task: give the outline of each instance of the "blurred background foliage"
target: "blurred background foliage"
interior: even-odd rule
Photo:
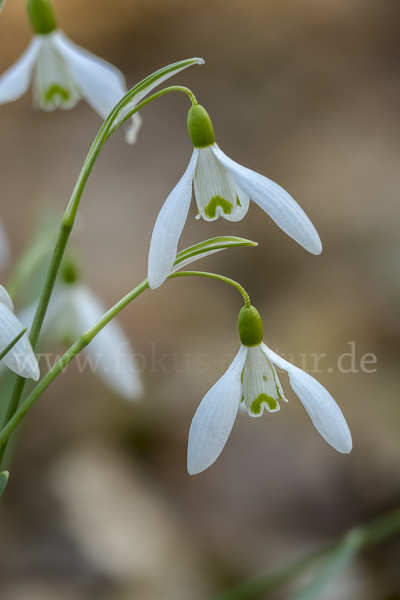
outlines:
[[[174,279],[153,292],[148,292],[123,312],[120,319],[145,367],[142,374],[147,393],[140,404],[128,405],[90,374],[80,375],[73,364],[47,391],[24,422],[8,466],[12,475],[0,505],[0,592],[2,600],[195,600],[299,557],[400,502],[399,390],[400,282],[399,194],[400,190],[400,5],[395,0],[167,0],[54,0],[60,25],[73,41],[120,67],[130,86],[162,66],[193,55],[205,58],[206,66],[190,68],[172,81],[190,87],[212,117],[218,144],[231,158],[275,180],[294,196],[317,227],[325,249],[319,258],[308,254],[286,236],[255,204],[241,223],[196,221],[194,202],[179,248],[221,234],[239,235],[259,242],[258,248],[228,250],[197,265],[241,281],[263,317],[267,344],[302,365],[313,371],[313,354],[325,354],[315,375],[329,389],[345,413],[355,442],[350,456],[339,455],[321,439],[294,394],[279,413],[252,420],[241,414],[221,458],[206,473],[190,478],[186,471],[186,444],[191,417],[204,394],[222,374],[239,345],[236,322],[242,299],[234,290],[215,281]],[[107,143],[86,187],[73,247],[82,256],[82,279],[110,306],[145,277],[148,247],[154,222],[163,202],[185,170],[192,148],[186,131],[187,97],[171,94],[141,111],[144,122],[136,147],[127,146],[120,131]],[[62,213],[91,143],[102,122],[83,101],[73,110],[47,114],[32,110],[30,91],[22,100],[1,107],[1,217],[10,236],[14,258],[21,253],[44,214]],[[324,600],[394,600],[400,593],[400,539],[364,553],[319,597]],[[8,0],[0,18],[1,73],[19,57],[31,38],[23,0]],[[349,351],[354,341],[356,372],[340,372],[337,357]],[[360,358],[368,352],[377,356],[376,371],[368,374],[360,368]],[[350,370],[350,356],[342,364]]]

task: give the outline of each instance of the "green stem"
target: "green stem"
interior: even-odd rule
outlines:
[[[228,591],[215,596],[213,600],[258,600],[265,597],[265,594],[294,579],[299,575],[303,573],[310,567],[323,559],[328,561],[331,557],[336,567],[338,561],[343,559],[342,549],[346,548],[354,555],[358,552],[381,542],[400,533],[400,507],[393,511],[363,526],[352,529],[339,540],[287,566],[269,574],[258,577],[244,583],[240,584]]]
[[[180,271],[170,275],[168,278],[182,277],[187,276],[193,276],[210,278],[225,282],[233,286],[241,293],[244,300],[245,305],[248,309],[250,306],[250,298],[248,294],[244,288],[240,284],[233,280],[224,276],[216,274],[206,272],[188,271]]]
[[[141,294],[149,287],[147,278],[116,304],[74,343],[61,358],[43,378],[25,400],[20,407],[15,409],[14,414],[6,421],[0,433],[0,452],[4,452],[7,440],[16,427],[36,401],[52,382],[65,368],[93,339],[120,311]],[[180,276],[195,276],[212,278],[230,284],[240,291],[245,301],[250,307],[250,301],[248,295],[242,286],[233,280],[217,274],[192,271],[182,271],[182,272],[170,274],[169,278],[174,278]]]
[[[54,287],[57,276],[69,237],[73,228],[80,201],[88,179],[94,165],[104,145],[112,133],[118,128],[131,116],[152,101],[172,91],[184,92],[188,95],[193,104],[197,102],[193,93],[187,88],[179,86],[171,86],[160,91],[133,107],[125,117],[118,122],[117,127],[112,127],[122,107],[132,101],[131,97],[136,88],[140,89],[142,82],[136,86],[120,101],[107,118],[98,133],[86,158],[63,218],[55,248],[51,260],[44,285],[32,325],[29,338],[33,349],[35,349]],[[11,396],[4,424],[14,415],[18,407],[25,383],[25,378],[18,377]],[[6,449],[4,445],[0,452],[0,466]]]
[[[0,361],[4,358],[21,338],[27,330],[27,328],[24,328],[13,340],[0,354]]]

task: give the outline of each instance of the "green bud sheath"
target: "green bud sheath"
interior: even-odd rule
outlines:
[[[28,0],[27,7],[28,15],[33,29],[36,34],[44,35],[48,34],[57,29],[53,8],[49,0]]]
[[[187,128],[192,141],[195,148],[203,148],[215,144],[215,136],[211,120],[206,110],[200,105],[193,105],[189,111],[187,121]]]
[[[263,326],[261,318],[257,310],[252,306],[248,307],[243,307],[239,313],[238,324],[241,343],[245,346],[251,347],[259,345],[263,339]]]

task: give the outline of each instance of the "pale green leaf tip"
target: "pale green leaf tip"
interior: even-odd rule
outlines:
[[[5,472],[0,473],[0,495],[1,495],[5,488],[9,477],[9,472],[7,471],[3,471]]]

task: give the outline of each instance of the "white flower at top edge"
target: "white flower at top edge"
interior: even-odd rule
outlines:
[[[141,396],[143,390],[138,368],[130,342],[116,319],[114,319],[101,330],[84,350],[89,358],[80,362],[88,369],[93,371],[107,383],[112,389],[125,398],[133,400]],[[87,330],[93,326],[106,312],[106,308],[99,299],[84,286],[77,283],[59,284],[55,289],[47,312],[42,331],[47,338],[55,339],[64,341],[71,345]],[[36,306],[31,305],[20,314],[21,321],[27,326],[31,325],[36,310]]]
[[[36,34],[27,49],[14,65],[7,70],[0,78],[0,104],[8,103],[21,97],[28,89],[31,80],[33,79],[34,105],[48,112],[57,108],[70,109],[83,97],[104,120],[114,107],[128,91],[122,73],[115,67],[73,43],[56,26],[51,6],[46,0],[32,0],[27,4],[32,26]],[[131,144],[135,143],[142,120],[137,112],[132,118],[132,122],[126,134],[126,141]]]
[[[275,365],[288,373],[291,387],[302,403],[317,430],[326,441],[340,453],[349,453],[352,448],[352,441],[350,432],[341,410],[327,390],[313,377],[277,355],[262,342],[262,326],[261,319],[254,307],[243,309],[239,318],[239,328],[242,344],[238,353],[226,372],[204,397],[195,414],[190,428],[188,448],[188,474],[196,474],[206,469],[213,464],[222,451],[233,427],[241,402],[243,402],[249,415],[253,417],[261,416],[265,409],[271,413],[279,410],[281,401],[287,402],[275,368]]]
[[[19,375],[26,378],[31,378],[37,381],[40,375],[38,364],[26,332],[18,341],[2,360],[7,367]],[[4,287],[0,285],[0,352],[4,351],[21,332],[25,328],[14,314],[12,301],[8,293]]]
[[[322,247],[318,233],[304,212],[291,196],[278,185],[265,177],[236,163],[226,156],[216,144],[211,120],[203,107],[196,105],[190,109],[188,119],[188,130],[195,147],[188,168],[177,185],[168,197],[159,214],[154,228],[150,245],[148,270],[149,286],[154,289],[160,286],[169,274],[176,256],[179,239],[186,221],[191,201],[193,181],[198,213],[197,218],[201,217],[210,222],[221,216],[230,221],[239,221],[246,215],[251,199],[259,205],[276,223],[281,229],[312,254],[320,254]]]

